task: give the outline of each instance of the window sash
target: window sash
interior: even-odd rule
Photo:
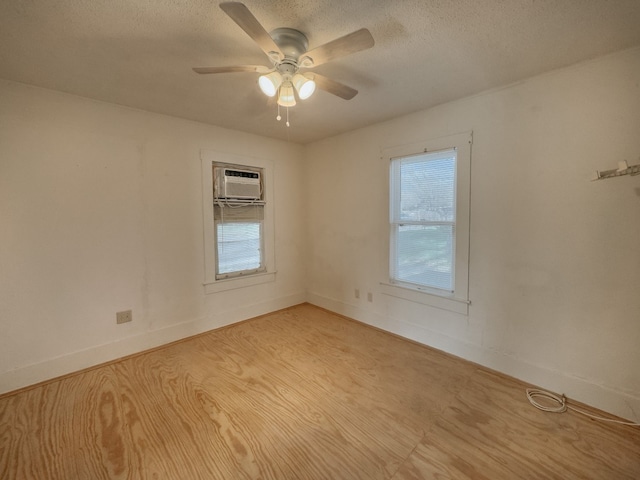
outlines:
[[[391,206],[390,210],[391,230],[391,282],[429,288],[453,294],[455,289],[456,215],[456,148],[434,152],[423,153],[391,159]]]
[[[400,283],[432,288],[449,292],[454,292],[455,250],[455,224],[447,224],[429,225],[415,224],[394,224],[395,252],[392,269],[394,280]]]
[[[264,205],[255,204],[247,205],[238,205],[216,204],[214,208],[214,222],[216,258],[216,279],[224,279],[258,273],[266,271],[264,243]]]

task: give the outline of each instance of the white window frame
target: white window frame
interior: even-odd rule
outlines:
[[[275,263],[273,180],[274,167],[270,160],[240,156],[223,152],[205,150],[201,152],[202,174],[204,245],[204,270],[205,276],[203,284],[205,289],[205,293],[209,294],[271,282],[275,281],[276,270]],[[235,277],[216,279],[216,249],[213,198],[213,166],[220,163],[262,169],[264,189],[264,203],[263,238],[265,271]]]
[[[472,132],[467,132],[450,136],[384,149],[382,157],[388,162],[390,191],[390,215],[389,280],[381,283],[382,292],[388,295],[466,315],[468,315],[469,297],[469,239],[470,217],[470,185]],[[391,211],[394,207],[393,189],[391,168],[392,160],[426,153],[442,151],[456,149],[456,209],[454,270],[453,275],[454,287],[452,292],[394,281],[392,271],[394,262],[393,235],[394,226],[392,222]]]

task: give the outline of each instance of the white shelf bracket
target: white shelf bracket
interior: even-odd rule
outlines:
[[[609,178],[617,177],[626,175],[630,175],[632,176],[640,174],[640,164],[629,166],[625,159],[622,161],[618,162],[618,168],[610,170],[602,171],[596,171],[596,173],[592,180],[593,181]]]

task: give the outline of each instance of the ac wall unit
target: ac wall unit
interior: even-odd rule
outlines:
[[[261,183],[261,175],[259,171],[243,170],[225,167],[214,167],[214,198],[221,199],[260,200],[262,192]]]

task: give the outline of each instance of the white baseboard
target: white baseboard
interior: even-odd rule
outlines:
[[[395,319],[390,319],[378,313],[344,302],[310,293],[291,295],[252,305],[244,305],[232,311],[226,311],[221,314],[187,321],[154,331],[146,332],[114,342],[104,344],[5,372],[0,373],[0,394],[12,391],[118,359],[208,331],[305,302],[309,303],[451,354],[505,374],[544,389],[565,394],[569,398],[635,422],[640,421],[640,399],[620,391],[579,378],[524,362],[516,358],[483,348],[417,325]]]
[[[243,305],[236,309],[212,316],[189,320],[160,329],[142,333],[116,341],[96,346],[57,357],[9,371],[0,373],[0,394],[13,391],[121,358],[130,355],[138,353],[195,335],[251,318],[305,302],[306,298],[304,292],[274,299],[257,304]]]
[[[640,422],[640,399],[623,392],[557,371],[550,370],[541,366],[528,363],[511,356],[483,348],[478,345],[463,342],[457,339],[414,324],[395,319],[389,319],[377,313],[340,301],[307,292],[307,301],[312,304],[437,349],[518,379],[536,387],[559,393],[563,393],[571,400],[577,401],[634,422]]]

